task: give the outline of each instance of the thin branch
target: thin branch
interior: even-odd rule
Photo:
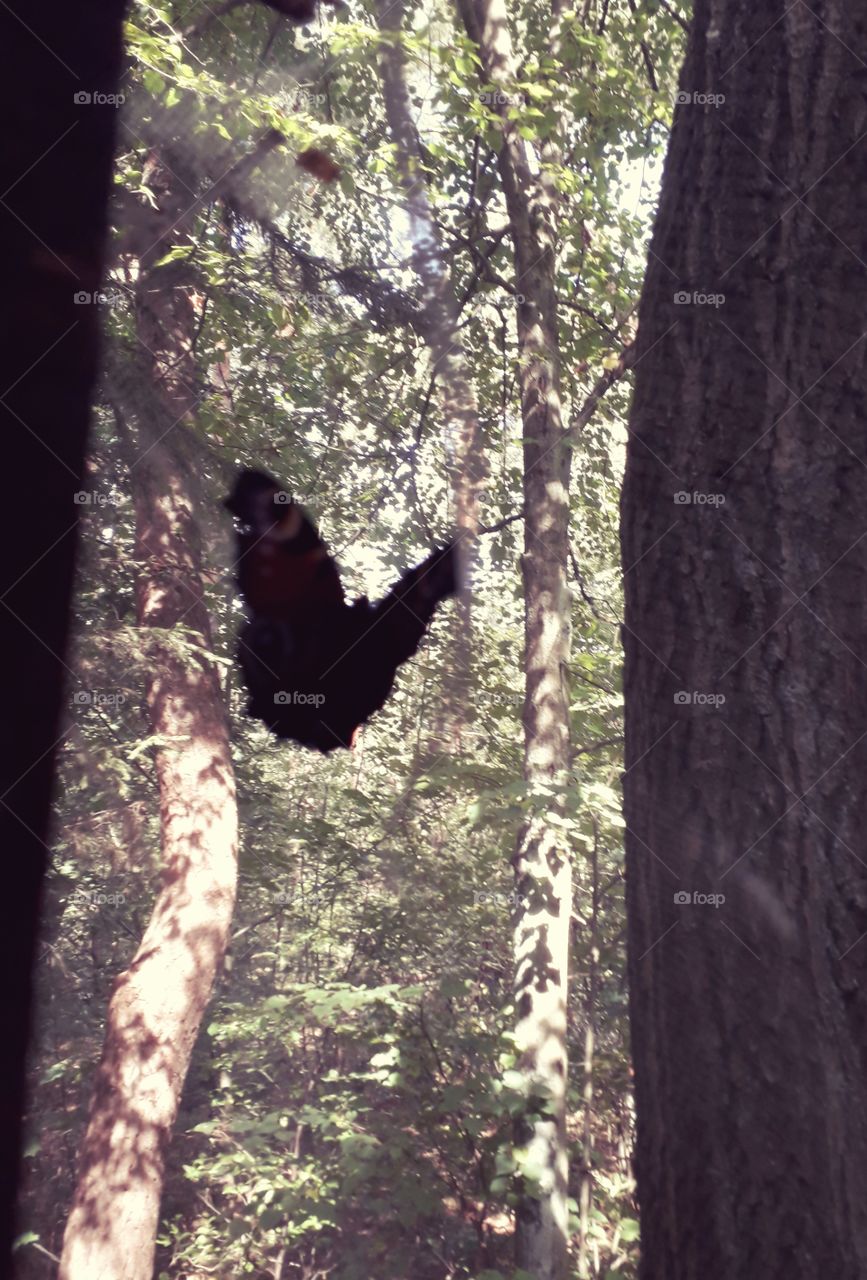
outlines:
[[[332,281],[347,295],[362,303],[374,319],[384,323],[405,325],[421,337],[425,336],[425,317],[413,298],[389,282],[374,278],[363,268],[357,266],[341,267],[328,259],[310,253],[293,242],[272,223],[257,217],[258,223],[276,245],[291,257],[301,268]]]
[[[569,551],[569,555],[570,563],[581,593],[582,598],[598,621],[609,621],[598,613],[595,600],[590,594],[585,584],[577,557],[573,549],[570,544]]]
[[[566,434],[572,436],[579,434],[591,419],[604,395],[633,365],[636,357],[636,345],[632,341],[623,350],[617,364],[602,374],[578,411],[572,415]]]
[[[219,20],[237,8],[253,2],[253,0],[224,0],[223,4],[212,10],[207,9],[205,14],[182,30],[181,34],[186,39],[199,35],[206,30],[214,20]]]
[[[649,82],[654,93],[658,92],[658,83],[649,49],[645,41],[642,38],[639,43]],[[635,0],[628,0],[630,12],[635,16],[636,12]]]
[[[690,30],[690,23],[666,0],[658,0],[660,7],[675,21],[680,25],[684,32],[688,34]]]
[[[592,753],[610,746],[620,744],[623,740],[623,734],[601,739],[595,742],[575,747],[572,752],[573,756]]]
[[[524,519],[525,514],[523,510],[503,518],[494,524],[487,526],[481,526],[479,529],[479,534],[490,534],[498,532],[509,525],[517,521]]]

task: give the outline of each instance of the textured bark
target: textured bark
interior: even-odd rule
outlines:
[[[572,885],[570,853],[556,820],[569,771],[568,701],[564,677],[570,638],[567,581],[570,455],[561,417],[555,269],[556,198],[544,171],[535,177],[523,143],[504,106],[500,111],[503,143],[497,157],[514,247],[523,431],[525,532],[522,566],[525,606],[525,776],[531,792],[532,813],[518,837],[515,861],[517,887],[521,902],[515,935],[516,1032],[522,1069],[547,1097],[546,1105],[528,1114],[519,1137],[526,1151],[529,1177],[517,1211],[516,1262],[540,1280],[558,1280],[566,1272],[568,1231],[565,1108],[567,1072],[566,999]],[[508,16],[503,0],[460,0],[459,7],[469,35],[478,44],[484,76],[506,102],[514,90],[515,72]]]
[[[867,180],[867,14],[842,0],[757,6],[726,0],[698,0],[682,85],[683,93],[725,94],[718,108],[691,101],[677,109],[642,307],[623,506],[623,547],[626,576],[626,800],[630,995],[638,1119],[637,1173],[643,1223],[643,1276],[650,1280],[789,1280],[826,1275],[851,1280],[867,1274],[867,876],[865,603],[867,480],[864,433],[867,236],[862,194]],[[678,290],[725,295],[718,305],[675,303]],[[721,495],[725,504],[676,503],[677,493]],[[698,893],[725,896],[715,907],[674,897]]]
[[[422,288],[425,336],[431,354],[433,375],[439,388],[447,437],[448,457],[463,586],[458,602],[458,616],[448,665],[449,677],[445,691],[446,706],[439,735],[445,742],[460,743],[461,730],[470,712],[472,629],[470,586],[480,525],[479,511],[480,495],[487,474],[476,397],[458,325],[459,314],[453,279],[445,266],[442,241],[429,198],[410,108],[404,51],[400,41],[404,12],[403,0],[379,0],[378,18],[381,29],[393,38],[383,49],[380,61],[386,115],[395,148],[414,249],[413,265]]]
[[[59,1280],[150,1280],[166,1150],[195,1039],[228,938],[236,889],[237,814],[227,721],[215,667],[197,648],[211,649],[210,625],[204,601],[194,479],[185,459],[181,433],[193,414],[198,380],[193,348],[201,302],[184,270],[153,265],[170,247],[165,236],[143,253],[136,301],[142,372],[149,381],[148,392],[132,391],[125,406],[140,428],[131,461],[138,561],[137,608],[139,626],[159,629],[150,650],[146,695],[152,730],[160,741],[156,756],[165,880],[137,955],[115,986],[73,1206],[65,1234]],[[159,208],[166,228],[177,228],[179,195],[156,157],[150,185],[164,197]],[[193,650],[177,645],[181,624]]]
[[[0,511],[2,562],[0,569],[0,638],[6,674],[2,715],[6,746],[0,783],[0,843],[4,852],[4,890],[0,904],[0,972],[7,976],[0,990],[0,1275],[7,1276],[24,1098],[24,1060],[29,1029],[31,973],[43,875],[47,860],[51,787],[67,674],[65,657],[79,507],[73,499],[81,484],[91,392],[98,363],[98,306],[76,304],[77,292],[98,290],[102,274],[107,204],[117,112],[111,105],[77,103],[77,91],[111,95],[117,90],[124,5],[116,0],[81,0],[76,4],[11,0],[0,7],[0,94],[2,98],[3,142],[0,158],[0,276],[3,282],[0,327],[0,412],[6,481]]]

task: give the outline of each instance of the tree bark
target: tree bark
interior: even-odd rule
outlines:
[[[525,535],[522,565],[525,605],[525,771],[532,811],[519,835],[514,859],[519,905],[515,936],[516,1033],[521,1065],[535,1099],[521,1124],[519,1134],[525,1177],[516,1220],[516,1264],[541,1280],[559,1280],[566,1273],[568,1230],[567,1187],[568,1163],[565,1122],[567,1072],[566,999],[572,890],[570,852],[557,821],[569,772],[568,700],[565,679],[570,639],[570,599],[567,588],[570,453],[562,425],[555,271],[556,198],[544,168],[537,177],[530,166],[525,145],[507,111],[508,96],[515,92],[516,74],[505,0],[458,0],[468,34],[478,45],[485,80],[499,91],[502,142],[497,160],[511,227],[518,295],[517,319],[523,430]]]
[[[585,1010],[584,1051],[583,1072],[582,1161],[578,1202],[579,1210],[578,1275],[581,1280],[588,1280],[591,1275],[589,1255],[589,1239],[593,1186],[594,1119],[594,1097],[596,1066],[597,1003],[598,997],[600,953],[599,922],[599,838],[598,825],[594,820],[594,840],[591,857],[591,891],[588,948],[589,969]]]
[[[0,167],[0,250],[3,286],[0,352],[0,410],[6,479],[0,516],[3,553],[0,574],[0,638],[7,677],[2,709],[6,744],[0,784],[0,839],[5,857],[4,893],[0,902],[0,969],[7,977],[0,992],[0,1276],[8,1275],[24,1096],[24,1063],[29,1031],[31,978],[43,874],[47,863],[51,790],[68,669],[65,660],[79,511],[73,496],[80,491],[91,397],[98,361],[99,307],[75,301],[81,290],[92,296],[101,281],[117,109],[107,103],[79,103],[75,94],[112,95],[117,91],[124,5],[116,0],[32,4],[11,0],[0,8],[0,78],[4,135]]]
[[[158,629],[149,650],[146,697],[157,748],[164,869],[163,887],[136,957],[115,986],[72,1210],[65,1233],[59,1280],[150,1280],[166,1150],[193,1046],[228,938],[236,890],[237,814],[227,721],[216,671],[206,653],[213,645],[204,597],[194,475],[185,460],[182,435],[197,402],[198,375],[193,344],[201,305],[185,267],[155,265],[170,246],[165,236],[142,253],[136,305],[141,371],[150,386],[129,392],[129,408],[140,429],[131,461],[138,561],[143,565],[137,584],[138,625]],[[161,194],[160,212],[165,228],[178,227],[178,194],[167,171],[156,157],[150,186]]]
[[[460,746],[461,732],[471,708],[472,615],[470,585],[476,558],[481,490],[487,475],[475,390],[458,326],[459,314],[453,280],[445,265],[441,238],[430,202],[411,113],[404,52],[401,40],[404,11],[403,0],[379,0],[378,18],[381,30],[392,37],[381,53],[380,65],[386,114],[395,150],[413,244],[413,265],[422,288],[425,337],[432,359],[432,374],[439,386],[447,444],[462,584],[457,603],[458,616],[448,669],[450,674],[445,693],[446,706],[438,736],[447,744]]]
[[[623,511],[627,860],[630,995],[638,1122],[637,1173],[643,1225],[642,1275],[649,1280],[784,1280],[830,1275],[848,1280],[867,1274],[867,856],[865,605],[867,478],[864,437],[867,234],[861,194],[867,180],[864,91],[867,14],[839,0],[789,6],[781,0],[760,8],[726,0],[697,0],[641,310]],[[694,94],[723,94],[724,102],[695,101]]]

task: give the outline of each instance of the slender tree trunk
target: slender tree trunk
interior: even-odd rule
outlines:
[[[152,730],[159,740],[156,757],[162,829],[164,884],[136,957],[115,986],[73,1206],[65,1236],[59,1280],[150,1280],[166,1150],[196,1035],[228,940],[236,888],[237,814],[227,721],[215,667],[202,651],[212,648],[210,625],[203,597],[200,544],[192,470],[185,462],[181,434],[193,415],[198,381],[193,346],[199,303],[191,279],[179,268],[154,266],[170,246],[163,240],[143,255],[136,300],[141,372],[151,384],[128,395],[139,433],[131,461],[138,561],[137,612],[140,627],[159,629],[148,651],[149,675],[146,692]],[[168,227],[176,220],[176,201],[167,170],[157,163],[150,182],[163,197],[160,212]]]
[[[522,562],[525,604],[525,777],[530,786],[532,811],[519,836],[515,857],[518,893],[521,899],[515,934],[517,1041],[529,1084],[546,1096],[546,1103],[528,1111],[519,1134],[524,1159],[524,1190],[517,1212],[516,1261],[539,1280],[559,1280],[566,1272],[568,1229],[567,1190],[568,1163],[565,1122],[567,1072],[566,1001],[572,885],[570,853],[557,820],[569,771],[568,703],[565,678],[570,636],[570,601],[567,585],[570,456],[561,416],[555,265],[555,199],[545,174],[535,177],[522,140],[504,108],[501,113],[503,143],[497,158],[511,226],[518,297],[517,319],[524,446],[525,541]],[[508,16],[504,0],[458,0],[468,33],[478,46],[485,78],[507,102],[516,80]]]
[[[640,316],[636,385],[624,493],[627,880],[630,992],[638,1124],[637,1175],[643,1225],[642,1275],[649,1280],[811,1280],[818,1275],[854,1280],[867,1274],[867,789],[867,680],[865,640],[867,469],[864,432],[867,253],[864,69],[867,64],[867,13],[843,0],[752,6],[729,0],[697,1]],[[694,94],[723,94],[711,107]]]
[[[442,241],[428,194],[412,117],[407,82],[406,60],[401,40],[404,11],[404,0],[379,0],[378,18],[381,29],[391,37],[380,58],[386,116],[395,148],[414,249],[413,264],[422,287],[426,341],[431,353],[433,373],[440,390],[443,418],[448,436],[449,465],[462,572],[463,588],[458,600],[458,620],[451,657],[441,738],[460,744],[461,731],[470,709],[472,630],[470,584],[476,557],[481,489],[487,475],[475,392],[458,325],[459,315],[453,280],[445,265]]]

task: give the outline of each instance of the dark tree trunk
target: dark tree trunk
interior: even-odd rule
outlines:
[[[647,1280],[806,1280],[820,1275],[852,1280],[867,1274],[867,793],[867,449],[864,422],[867,393],[867,226],[862,205],[867,176],[867,12],[842,0],[795,4],[698,0],[681,88],[693,100],[678,106],[642,307],[623,506],[627,753],[625,781],[631,1008],[638,1116],[637,1168]],[[694,100],[695,93],[725,95],[717,106]],[[713,906],[694,895],[725,895]]]
[[[42,875],[46,864],[51,784],[66,677],[65,653],[79,507],[73,500],[81,482],[91,392],[97,365],[98,307],[75,303],[79,290],[92,294],[101,284],[108,190],[117,110],[109,104],[75,102],[76,92],[115,94],[120,59],[123,4],[115,0],[31,4],[12,0],[0,7],[0,77],[4,142],[0,159],[0,256],[2,260],[2,322],[0,326],[0,411],[4,456],[0,638],[7,678],[2,707],[6,749],[0,786],[0,838],[4,852],[5,876],[0,917],[0,971],[6,976],[0,990],[0,1276],[7,1273],[23,1101],[24,1060],[29,1024],[30,978]]]

